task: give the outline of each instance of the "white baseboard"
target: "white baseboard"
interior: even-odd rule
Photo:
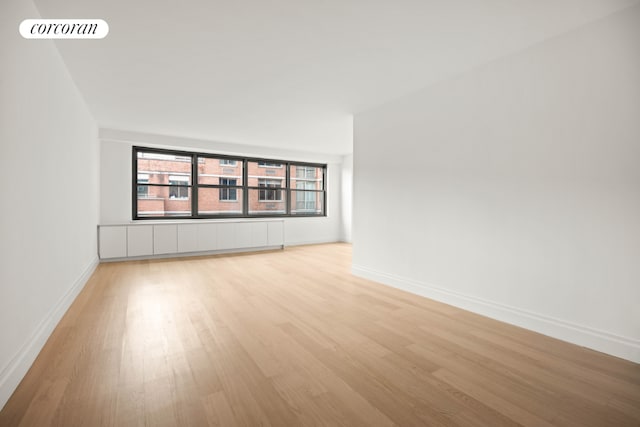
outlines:
[[[555,318],[515,307],[509,306],[437,287],[432,285],[406,278],[377,271],[362,266],[352,265],[352,271],[354,275],[464,309],[491,318],[528,329],[545,335],[638,363],[640,363],[640,341]]]
[[[336,243],[342,241],[337,237],[333,238],[323,239],[310,240],[300,241],[289,241],[285,242],[284,246],[287,247],[307,245],[321,244],[332,243]]]
[[[95,270],[98,263],[98,259],[96,256],[70,288],[57,302],[42,320],[33,333],[18,352],[0,372],[0,409],[2,409],[21,381],[44,346],[53,331]]]

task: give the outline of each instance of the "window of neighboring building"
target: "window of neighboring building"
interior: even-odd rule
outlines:
[[[189,189],[188,184],[189,176],[171,175],[169,177],[169,197],[176,199],[188,199]]]
[[[259,161],[258,164],[258,166],[262,167],[277,168],[282,168],[283,164],[281,163],[270,162],[264,161]]]
[[[296,207],[296,212],[312,212],[316,210],[316,201],[314,193],[300,192],[297,194]]]
[[[140,174],[139,172],[137,182],[137,192],[138,198],[147,198],[149,194],[149,188],[147,184],[149,183],[149,175],[147,174]]]
[[[297,166],[296,169],[296,178],[308,178],[310,179],[315,178],[316,168],[312,167],[302,166]]]
[[[296,182],[296,189],[298,190],[295,195],[296,197],[296,212],[302,213],[303,212],[311,212],[316,210],[316,191],[306,191],[309,190],[315,190],[315,183],[311,182],[301,181]]]
[[[258,186],[260,187],[259,194],[259,201],[281,201],[282,199],[281,180],[263,179],[258,179]]]
[[[324,214],[325,189],[324,188],[324,168],[309,165],[291,164],[291,187],[297,191],[292,191],[290,215],[320,215]]]
[[[219,188],[219,199],[222,201],[237,201],[237,188]],[[237,186],[237,179],[224,178],[220,178],[219,181],[221,186]]]
[[[197,218],[295,216],[325,216],[326,192],[325,183],[326,165],[261,159],[224,157],[206,153],[198,153],[150,148],[134,147],[133,152],[132,219],[179,217],[184,218]]]

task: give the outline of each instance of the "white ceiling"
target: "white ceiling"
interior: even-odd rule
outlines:
[[[635,0],[189,0],[35,0],[43,18],[103,18],[110,24],[110,33],[104,40],[61,40],[56,43],[72,75],[101,127],[344,155],[352,150],[352,114],[569,30],[636,3]]]

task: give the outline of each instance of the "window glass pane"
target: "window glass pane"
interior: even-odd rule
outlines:
[[[284,188],[265,185],[265,186],[259,189],[249,189],[249,214],[255,215],[286,214],[286,192]]]
[[[169,180],[181,180],[182,184],[186,185],[190,185],[191,169],[191,157],[166,154],[162,154],[145,152],[137,152],[137,159],[138,183],[159,184],[169,184]]]
[[[234,160],[204,157],[198,157],[197,169],[198,177],[198,183],[205,185],[218,185],[220,177],[223,177],[237,180],[236,185],[242,186],[243,166],[242,160]]]
[[[168,186],[138,185],[137,208],[139,217],[154,217],[191,216],[191,188],[182,186],[178,187]]]
[[[307,191],[291,190],[291,215],[323,215],[323,211],[324,193],[315,191]]]
[[[323,190],[323,168],[319,167],[299,165],[292,164],[290,167],[291,187],[294,188],[298,188],[318,190]]]
[[[242,189],[236,188],[221,188],[198,188],[198,210],[200,215],[242,215],[243,211],[242,207],[243,203]]]
[[[274,180],[281,180],[281,187],[286,187],[285,181],[286,177],[286,167],[280,164],[283,167],[264,167],[259,165],[260,162],[250,161],[248,164],[248,183],[249,187],[259,187],[259,180],[269,179]]]

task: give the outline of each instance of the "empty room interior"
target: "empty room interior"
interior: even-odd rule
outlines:
[[[0,6],[0,170],[2,181],[0,284],[0,426],[640,426],[640,1],[632,0],[216,1],[3,0]]]

